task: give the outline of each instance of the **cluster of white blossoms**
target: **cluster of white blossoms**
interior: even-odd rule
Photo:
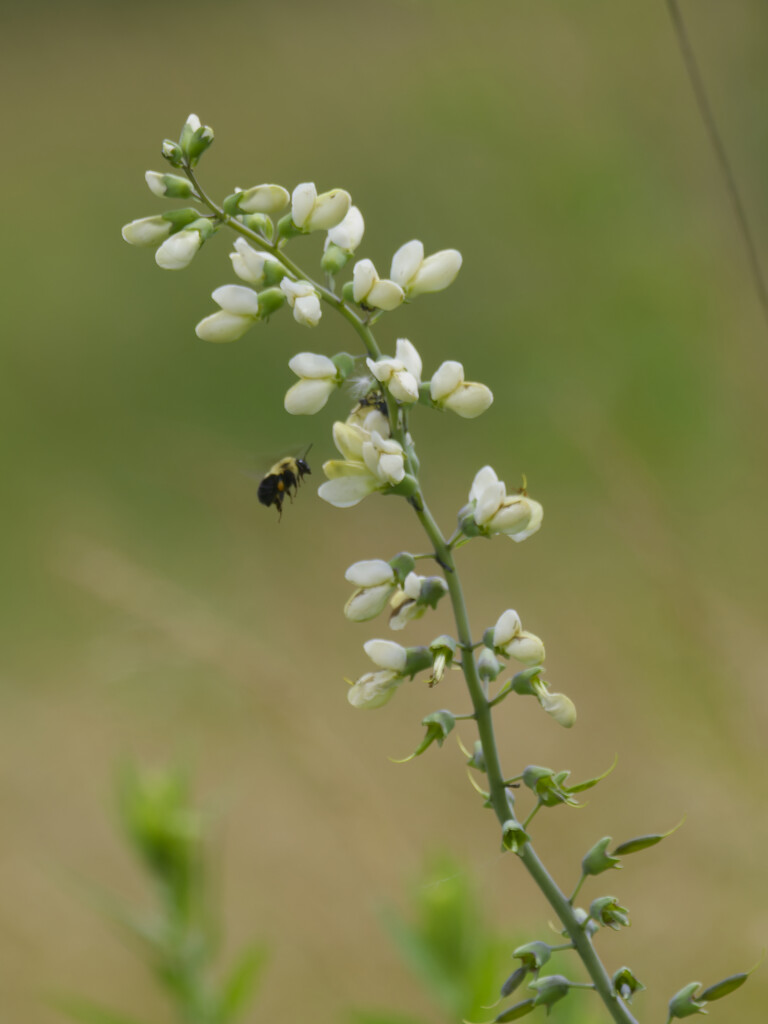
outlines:
[[[500,481],[493,467],[486,465],[475,475],[469,494],[469,502],[460,515],[461,526],[467,536],[503,534],[518,542],[522,541],[540,529],[543,517],[543,508],[540,503],[530,498],[522,491],[508,495],[504,482]]]
[[[345,572],[345,578],[357,588],[346,603],[344,613],[349,620],[357,622],[368,621],[379,615],[389,603],[391,610],[389,625],[391,629],[400,630],[409,622],[421,617],[429,607],[434,607],[447,591],[447,586],[443,578],[422,576],[412,571],[408,572],[400,585],[393,565],[380,559],[356,562]]]
[[[386,491],[403,483],[406,477],[404,448],[397,440],[384,436],[376,429],[368,430],[354,422],[336,422],[333,427],[333,440],[343,458],[330,460],[322,466],[327,479],[318,490],[318,495],[328,503],[340,508],[353,507],[369,495],[377,491]]]

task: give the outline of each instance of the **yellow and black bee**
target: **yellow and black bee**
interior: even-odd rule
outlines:
[[[267,506],[276,505],[281,519],[283,502],[286,496],[292,501],[304,476],[312,473],[305,457],[308,453],[309,447],[302,457],[286,457],[275,463],[259,483],[257,495],[259,502]]]

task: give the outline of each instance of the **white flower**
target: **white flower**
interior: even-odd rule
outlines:
[[[362,446],[362,454],[364,463],[372,474],[385,483],[392,485],[397,485],[402,481],[405,475],[404,460],[404,453],[401,445],[396,440],[383,438],[376,430],[370,434],[370,440],[365,441]]]
[[[123,239],[131,245],[143,247],[157,246],[169,237],[172,227],[171,222],[159,215],[135,220],[123,226],[121,231]]]
[[[196,195],[188,179],[177,175],[151,171],[146,171],[145,180],[151,192],[161,198],[189,198]]]
[[[222,309],[210,315],[198,323],[195,329],[197,336],[203,340],[214,342],[228,342],[238,340],[259,318],[258,294],[251,289],[240,285],[226,285],[218,288],[212,293],[212,297]]]
[[[402,590],[397,590],[391,601],[392,613],[389,620],[389,627],[394,630],[401,630],[410,622],[422,617],[426,612],[428,605],[419,601],[423,584],[427,578],[412,572],[405,577]],[[443,583],[436,578],[437,582]]]
[[[543,516],[542,505],[522,493],[507,495],[505,484],[499,480],[491,466],[485,466],[476,474],[470,492],[469,501],[474,504],[473,518],[476,524],[487,534],[502,533],[519,542],[525,539],[540,528]]]
[[[162,269],[177,270],[183,269],[189,265],[202,244],[203,238],[199,229],[184,229],[167,238],[155,252],[155,261]]]
[[[390,274],[391,279],[401,286],[407,297],[412,298],[420,294],[439,291],[449,286],[457,275],[462,263],[461,253],[454,249],[442,250],[425,258],[423,244],[418,240],[412,240],[399,248],[393,257]]]
[[[390,437],[391,431],[388,416],[375,406],[371,406],[358,403],[347,418],[346,423],[358,426],[370,433],[377,431],[382,437]]]
[[[335,189],[318,195],[314,183],[302,183],[295,188],[292,194],[292,219],[296,227],[304,231],[327,230],[336,226],[346,217],[351,204],[351,196],[343,189]]]
[[[522,630],[504,646],[505,653],[526,666],[541,665],[545,658],[545,648],[541,639],[536,635],[524,630]]]
[[[285,276],[280,283],[280,287],[293,311],[296,321],[307,326],[316,326],[320,321],[322,312],[320,300],[312,285],[306,281],[293,281]]]
[[[378,308],[388,312],[396,308],[404,301],[404,293],[401,287],[390,280],[380,279],[375,267],[370,259],[364,259],[356,263],[353,269],[353,297],[355,302],[371,308]]]
[[[269,263],[273,265],[275,270],[282,269],[282,265],[279,260],[267,253],[260,252],[251,247],[243,237],[238,237],[234,243],[235,252],[229,254],[234,270],[238,277],[250,284],[259,287],[265,283],[265,269]]]
[[[374,709],[382,706],[390,700],[398,686],[402,683],[403,677],[397,672],[384,670],[382,671],[366,673],[353,684],[347,694],[349,703],[356,708],[365,709]]]
[[[408,653],[406,648],[392,641],[381,639],[373,639],[368,641],[363,645],[366,653],[377,667],[400,673],[404,673],[406,669]]]
[[[290,200],[290,193],[282,186],[271,184],[262,184],[238,193],[238,208],[245,213],[254,213],[275,214],[281,212],[288,204]]]
[[[286,411],[294,415],[304,414],[311,415],[323,408],[331,394],[337,388],[338,370],[332,360],[323,355],[305,352],[297,354],[289,362],[289,368],[301,379],[286,392],[284,403]]]
[[[430,385],[430,396],[438,406],[448,409],[465,418],[475,418],[488,409],[493,401],[493,394],[487,386],[474,382],[464,382],[464,368],[460,362],[446,360],[433,375]]]
[[[576,720],[577,714],[576,708],[572,700],[562,693],[550,693],[543,682],[539,681],[532,684],[536,696],[543,710],[551,716],[562,726],[566,728],[572,727]]]
[[[384,439],[377,431],[369,432],[355,423],[344,423],[336,421],[333,428],[334,443],[344,458],[340,460],[330,460],[322,466],[328,480],[318,488],[318,496],[336,507],[343,508],[355,506],[366,496],[376,491],[386,490],[390,485],[401,482],[404,476],[404,452],[398,442]]]
[[[330,244],[334,244],[347,253],[352,253],[361,243],[364,232],[364,221],[360,210],[355,206],[351,206],[343,220],[328,231],[325,244],[325,249]]]
[[[347,601],[344,610],[345,616],[352,621],[367,621],[378,615],[384,608],[391,595],[396,589],[395,574],[388,562],[377,559],[354,563],[345,573],[345,578],[358,588]]]
[[[494,628],[493,637],[493,646],[499,648],[505,648],[508,643],[521,632],[522,628],[520,617],[514,609],[506,609],[498,619]]]
[[[375,361],[369,358],[366,360],[369,370],[378,381],[386,385],[390,393],[397,401],[411,403],[418,401],[422,362],[418,352],[408,339],[398,339],[396,346],[396,358],[383,358]]]

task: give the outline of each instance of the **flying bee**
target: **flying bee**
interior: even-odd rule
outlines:
[[[279,521],[282,515],[282,508],[286,495],[292,501],[304,476],[312,473],[305,457],[311,448],[311,444],[302,457],[285,457],[274,464],[260,482],[257,494],[259,502],[268,507],[274,505],[278,508]]]

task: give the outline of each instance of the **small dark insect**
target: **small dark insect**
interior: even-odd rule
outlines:
[[[312,472],[306,461],[309,447],[301,458],[286,457],[275,463],[259,483],[257,495],[259,502],[266,506],[276,505],[281,519],[284,500],[287,494],[291,502],[296,493],[303,477]]]

